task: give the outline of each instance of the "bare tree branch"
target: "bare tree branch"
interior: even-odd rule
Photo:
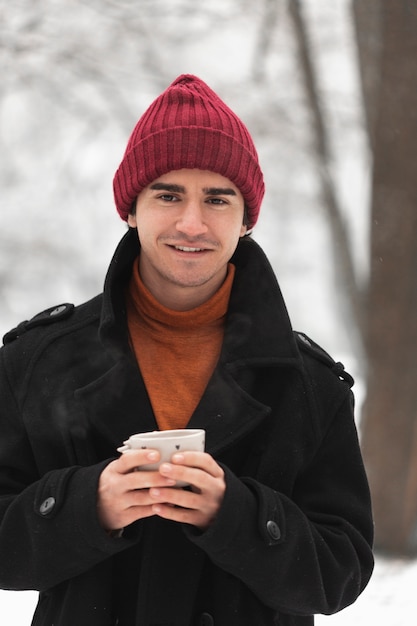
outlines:
[[[254,81],[259,82],[263,81],[265,77],[265,60],[273,42],[275,32],[275,28],[278,16],[280,0],[264,0],[264,11],[262,20],[258,32],[257,40],[254,51],[253,60],[253,67],[252,72]]]

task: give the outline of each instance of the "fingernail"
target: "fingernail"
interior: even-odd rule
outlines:
[[[167,463],[163,463],[160,468],[163,473],[170,473],[172,469],[171,465]]]
[[[158,453],[156,452],[149,452],[147,455],[147,459],[150,461],[156,461],[158,457]]]
[[[173,454],[172,461],[179,463],[182,463],[184,460],[184,455],[180,454],[175,454],[174,456]]]

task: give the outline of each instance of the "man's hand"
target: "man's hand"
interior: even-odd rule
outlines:
[[[98,491],[98,514],[101,525],[107,530],[121,529],[137,520],[155,515],[178,522],[190,524],[202,529],[206,529],[215,518],[223,500],[225,489],[224,472],[209,454],[201,452],[186,452],[174,455],[171,463],[163,463],[158,471],[140,471],[140,466],[149,463],[153,463],[159,461],[159,453],[154,450],[133,450],[123,454],[120,458],[106,466],[100,477]],[[190,485],[186,490],[174,487],[178,479]]]
[[[163,477],[183,481],[191,485],[190,490],[167,488],[154,486],[149,491],[151,499],[156,503],[152,506],[152,511],[158,516],[178,522],[190,524],[204,530],[213,522],[222,503],[226,487],[224,475],[224,471],[208,453],[190,451],[174,455],[170,463],[163,463],[159,469],[159,473]]]
[[[107,465],[100,476],[98,488],[98,513],[100,524],[107,530],[118,530],[138,520],[154,515],[152,507],[154,500],[150,497],[149,488],[165,488],[175,485],[175,480],[161,475],[158,471],[140,471],[140,466],[145,464],[158,462],[160,457],[158,450],[132,450],[123,454],[116,460]]]

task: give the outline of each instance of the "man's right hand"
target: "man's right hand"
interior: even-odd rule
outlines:
[[[132,450],[124,453],[116,460],[107,465],[100,476],[98,488],[98,515],[100,523],[105,530],[110,531],[122,529],[135,521],[154,515],[151,504],[155,504],[155,500],[149,497],[149,488],[173,487],[176,481],[164,477],[157,471],[140,471],[140,466],[145,464],[159,462],[159,451],[146,449],[148,450]]]

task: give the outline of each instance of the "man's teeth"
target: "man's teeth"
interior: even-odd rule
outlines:
[[[202,250],[201,248],[188,247],[184,246],[175,246],[176,249],[181,251],[190,252],[198,252]]]

